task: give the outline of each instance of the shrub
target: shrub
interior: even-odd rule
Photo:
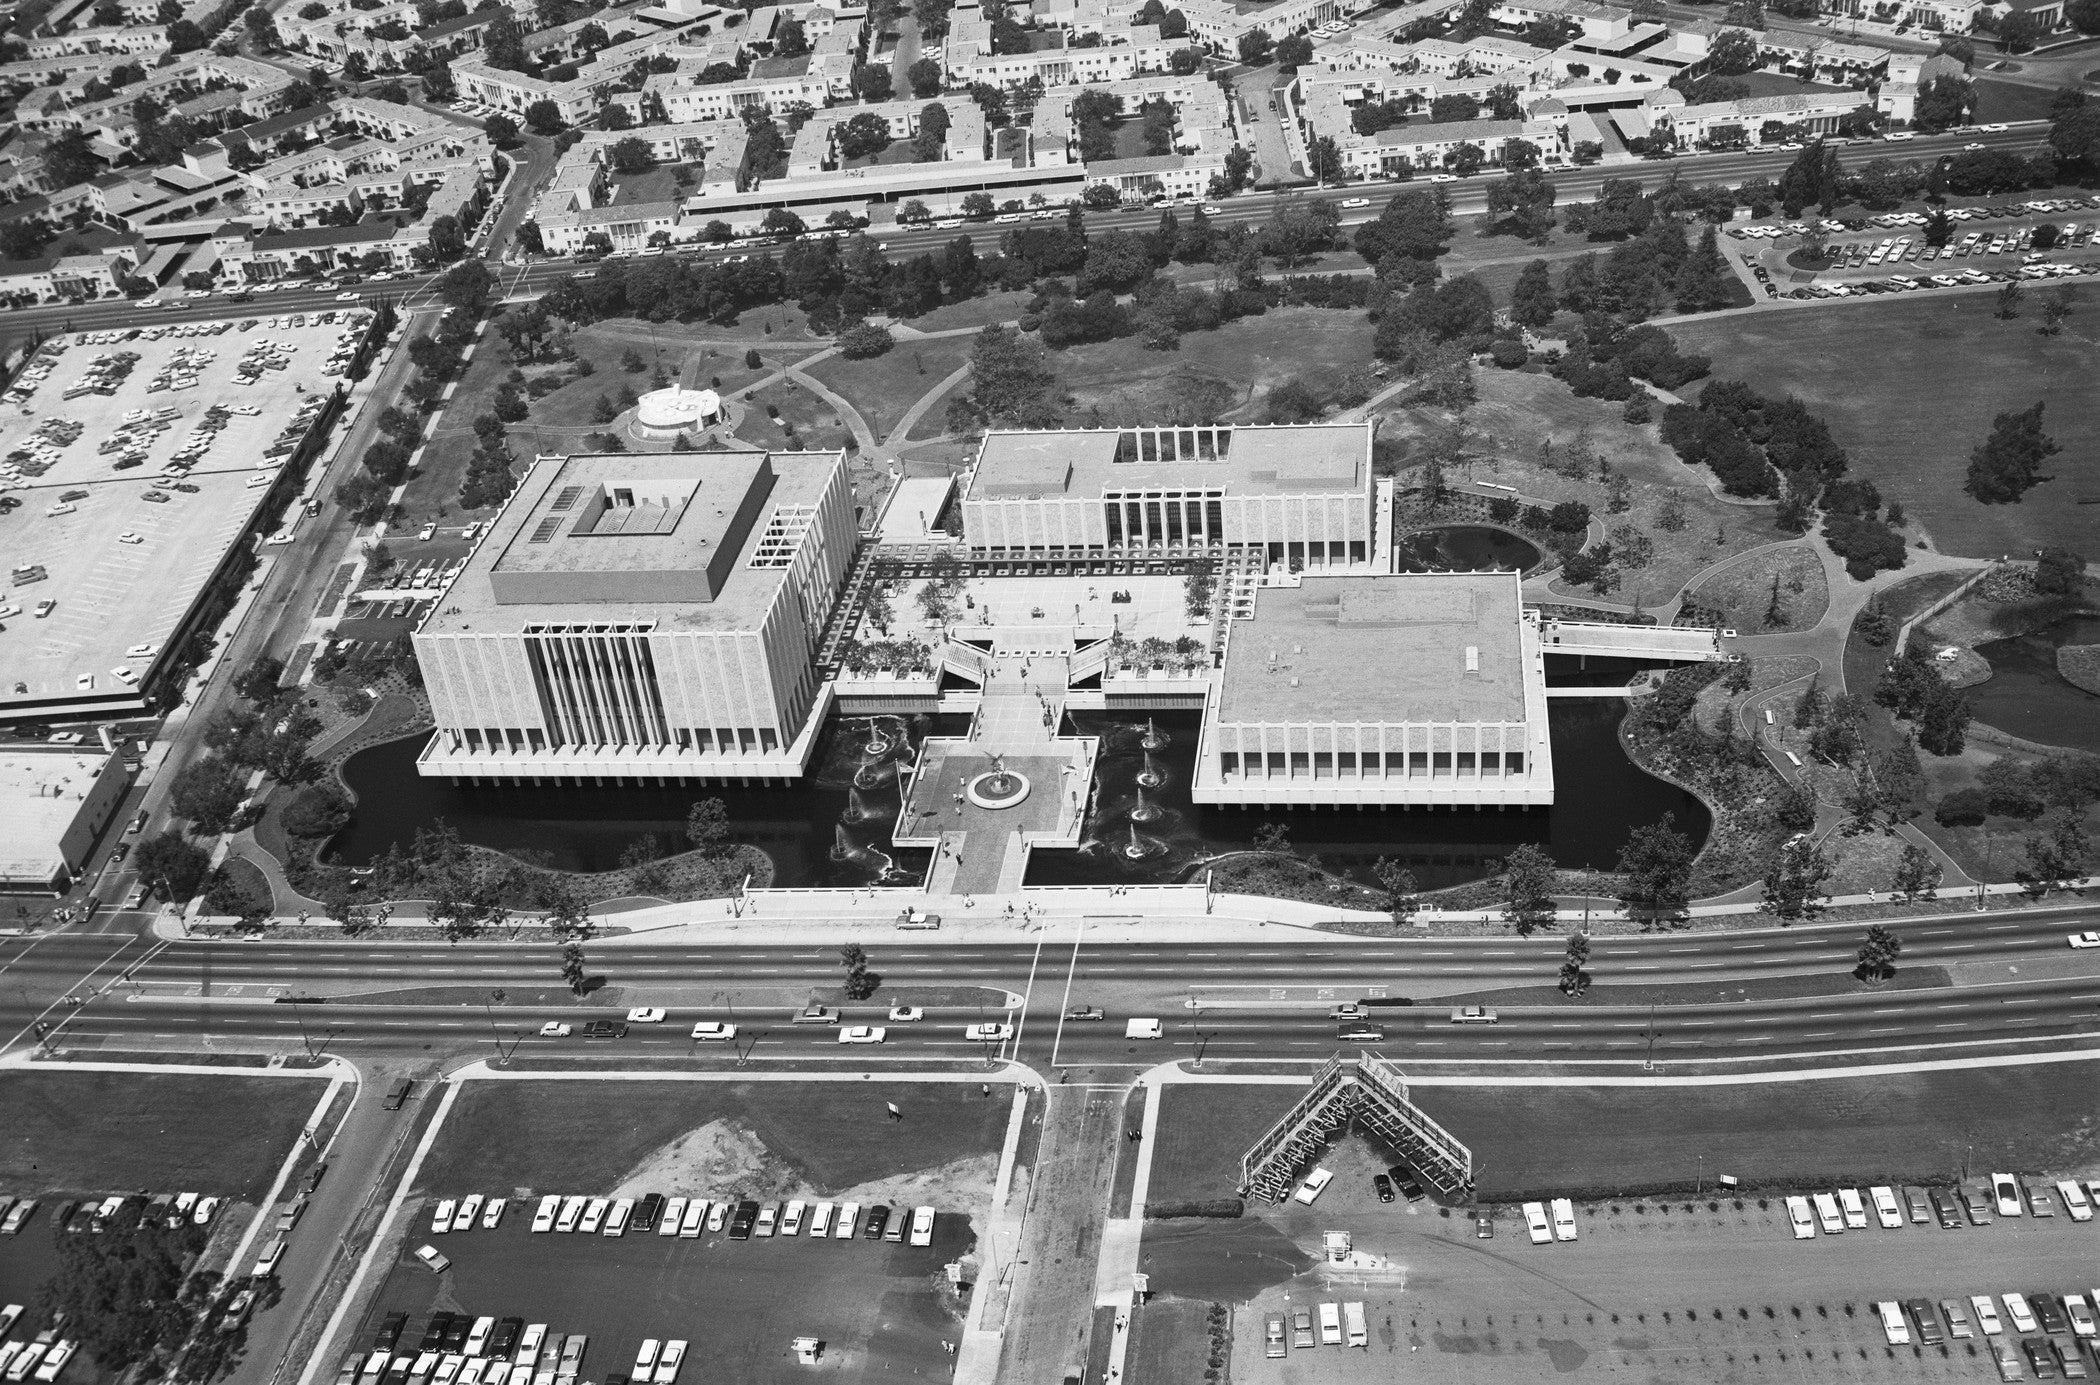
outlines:
[[[838,338],[838,345],[842,355],[850,359],[860,359],[877,357],[890,351],[894,344],[894,338],[888,330],[878,326],[864,324],[848,330]]]
[[[1505,369],[1514,369],[1522,366],[1529,360],[1529,352],[1522,343],[1517,341],[1502,340],[1494,343],[1490,350],[1491,357],[1496,365]]]
[[[1964,788],[1949,794],[1935,807],[1934,816],[1942,826],[1973,826],[1982,824],[1987,816],[1989,805],[1988,798],[1980,789]]]

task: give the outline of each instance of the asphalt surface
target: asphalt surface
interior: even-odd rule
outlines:
[[[53,1043],[154,1046],[208,1036],[282,1048],[302,1043],[335,1051],[469,1050],[493,1039],[529,1058],[710,1056],[745,1062],[841,1058],[881,1063],[1009,1057],[1048,1067],[1145,1065],[1185,1056],[1308,1061],[1326,1050],[1369,1043],[1413,1061],[1722,1061],[2069,1041],[2100,1033],[2100,974],[2060,974],[2085,958],[2064,943],[2095,911],[2081,910],[2020,919],[1932,919],[1899,925],[1905,968],[1987,961],[2032,973],[1989,984],[1651,1006],[1498,1006],[1495,1023],[1454,1023],[1450,1006],[1432,1000],[1373,1008],[1374,1037],[1345,1041],[1330,1009],[1341,1001],[1407,995],[1418,977],[1485,990],[1550,981],[1560,961],[1560,941],[1426,939],[1252,949],[1223,945],[982,946],[877,948],[871,959],[886,988],[874,1003],[846,1006],[843,1023],[885,1025],[883,1044],[843,1046],[834,1027],[787,1022],[802,997],[831,993],[841,975],[834,951],[799,947],[599,947],[592,960],[625,1004],[652,1003],[668,1010],[665,1023],[633,1025],[624,1041],[593,1043],[580,1038],[582,1022],[614,1013],[605,1002],[483,1006],[466,1001],[495,989],[553,988],[548,949],[537,946],[159,942],[69,934],[0,942],[0,1032],[34,1043],[37,1023],[55,1027]],[[1694,978],[1720,995],[1731,982],[1851,968],[1859,926],[1597,940],[1589,968],[1601,980]],[[937,991],[920,1022],[889,1023],[890,992]],[[1074,1000],[1109,1000],[1107,1022],[1064,1020],[1067,972]],[[700,1019],[739,1023],[734,1045],[694,1043],[690,1026]],[[989,1043],[964,1037],[965,1025],[1006,1017],[1021,1037]],[[1142,1015],[1167,1021],[1161,1041],[1126,1040],[1120,1020]],[[575,1036],[540,1038],[545,1021],[572,1023]]]

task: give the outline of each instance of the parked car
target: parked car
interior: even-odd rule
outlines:
[[[1998,1213],[2001,1217],[2020,1217],[2025,1210],[2020,1186],[2013,1174],[1994,1172],[1990,1177],[1993,1195]]]
[[[1397,1198],[1391,1179],[1384,1173],[1373,1174],[1372,1180],[1377,1197],[1381,1203],[1388,1204],[1395,1202]]]
[[[1791,1195],[1785,1199],[1793,1234],[1796,1239],[1813,1239],[1816,1234],[1816,1226],[1807,1197]]]
[[[1551,1224],[1547,1217],[1544,1205],[1538,1202],[1527,1202],[1522,1205],[1522,1213],[1525,1218],[1530,1239],[1533,1244],[1546,1244],[1554,1240]]]

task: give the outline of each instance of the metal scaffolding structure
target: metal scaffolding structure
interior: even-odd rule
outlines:
[[[1288,1196],[1299,1172],[1353,1119],[1384,1142],[1441,1195],[1456,1198],[1469,1194],[1474,1180],[1471,1150],[1410,1101],[1404,1073],[1392,1062],[1367,1051],[1351,1063],[1336,1055],[1321,1066],[1306,1094],[1243,1155],[1239,1195],[1278,1204]]]

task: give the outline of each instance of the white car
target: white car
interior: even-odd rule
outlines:
[[[1552,1228],[1547,1216],[1544,1204],[1537,1202],[1526,1202],[1522,1208],[1530,1239],[1533,1244],[1550,1244],[1554,1238]]]
[[[438,1203],[433,1216],[431,1229],[433,1234],[442,1234],[450,1231],[458,1205],[455,1199],[446,1198]]]
[[[1888,1186],[1873,1186],[1869,1190],[1875,1213],[1882,1226],[1887,1229],[1898,1229],[1904,1224],[1902,1211],[1895,1196],[1893,1188]]]
[[[899,1005],[891,1008],[888,1014],[888,1020],[893,1023],[910,1023],[923,1019],[924,1013],[923,1007],[903,1005]]]
[[[1975,1295],[1970,1298],[1970,1303],[1976,1313],[1980,1329],[1987,1335],[1997,1335],[2003,1332],[2003,1326],[1992,1298],[1988,1295]]]
[[[208,1226],[215,1217],[222,1204],[222,1199],[216,1196],[206,1196],[199,1199],[192,1215],[193,1225]]]
[[[1792,1195],[1785,1198],[1794,1239],[1813,1239],[1816,1234],[1816,1227],[1808,1199],[1798,1195]]]
[[[356,302],[361,297],[355,290],[347,290],[334,296],[337,302]]]
[[[685,1339],[673,1339],[664,1343],[659,1353],[652,1379],[654,1385],[674,1385],[688,1345]],[[639,1382],[640,1376],[634,1379]]]
[[[2008,1173],[1994,1172],[1991,1176],[1991,1183],[1998,1214],[2002,1217],[2017,1217],[2023,1215],[2025,1209],[2020,1187],[2014,1176]]]
[[[636,1007],[629,1010],[626,1015],[627,1022],[631,1024],[647,1024],[660,1023],[665,1019],[666,1013],[664,1009],[653,1007]]]
[[[458,1211],[454,1218],[452,1226],[452,1231],[464,1231],[471,1230],[479,1216],[484,1199],[483,1195],[473,1194],[462,1200]]]
[[[2077,1337],[2094,1338],[2100,1334],[2100,1323],[2096,1323],[2093,1309],[2082,1294],[2073,1293],[2063,1296],[2063,1305],[2073,1333]]]
[[[1820,1192],[1812,1195],[1812,1201],[1822,1231],[1826,1234],[1835,1235],[1842,1234],[1845,1229],[1841,1212],[1837,1200],[1832,1194]]]
[[[506,1209],[508,1199],[501,1197],[493,1197],[486,1203],[481,1220],[481,1229],[492,1230],[497,1228]]]
[[[591,1235],[599,1234],[607,1214],[611,1208],[613,1199],[601,1197],[588,1199],[578,1226],[580,1234]]]
[[[1577,1240],[1578,1232],[1571,1199],[1561,1198],[1552,1200],[1550,1208],[1556,1240],[1569,1241]]]
[[[128,545],[138,545],[143,543],[143,537],[134,531],[124,531],[117,536],[117,542]]]
[[[1866,1229],[1868,1225],[1866,1210],[1858,1190],[1853,1188],[1842,1188],[1837,1191],[1846,1229]]]
[[[725,1041],[734,1039],[738,1029],[734,1023],[703,1021],[695,1024],[690,1035],[695,1041]]]
[[[549,1021],[542,1025],[538,1032],[541,1037],[561,1038],[570,1036],[573,1032],[572,1026],[568,1023],[557,1021]]]
[[[433,1246],[424,1245],[414,1252],[416,1258],[434,1272],[441,1273],[450,1268],[451,1261]]]
[[[2068,941],[2070,946],[2075,949],[2100,948],[2100,931],[2089,930],[2068,935]]]
[[[2009,1292],[2002,1295],[2003,1302],[2015,1329],[2023,1333],[2032,1333],[2038,1330],[2037,1320],[2023,1294]]]
[[[1368,208],[1371,204],[1370,199],[1358,197],[1343,200],[1340,205],[1342,209],[1348,210]]]
[[[879,1026],[862,1026],[846,1026],[839,1031],[838,1042],[842,1044],[881,1044],[886,1036],[886,1028]]]
[[[1426,181],[1433,183],[1445,183],[1459,181],[1458,175],[1440,173],[1427,176]]]
[[[984,1022],[966,1026],[963,1032],[966,1040],[984,1042],[1000,1042],[1011,1038],[1014,1028],[1010,1025],[1002,1022]]]

